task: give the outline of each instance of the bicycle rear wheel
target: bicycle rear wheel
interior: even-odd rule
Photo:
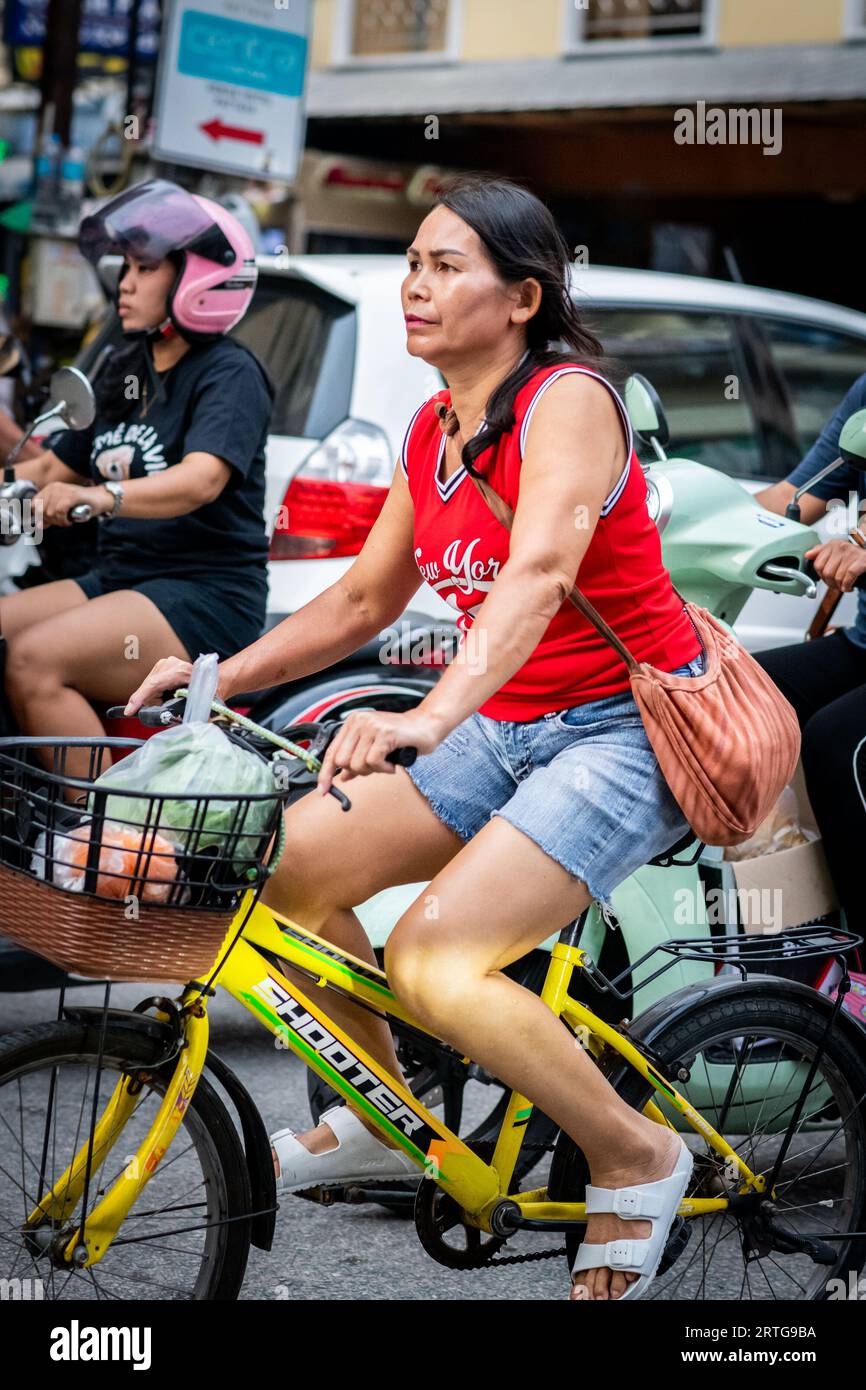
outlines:
[[[250,1187],[243,1149],[226,1108],[206,1079],[201,1077],[172,1144],[101,1261],[87,1270],[64,1264],[59,1253],[82,1221],[81,1203],[63,1224],[48,1219],[25,1230],[26,1219],[88,1140],[99,1047],[99,1026],[59,1020],[0,1037],[0,1278],[39,1283],[37,1296],[46,1299],[205,1300],[237,1298],[243,1280],[250,1243]],[[125,1168],[150,1126],[164,1094],[167,1077],[154,1070],[142,1084],[138,1104],[110,1152],[92,1174],[88,1199],[89,1212]],[[155,1063],[158,1045],[145,1034],[109,1022],[105,1032],[97,1114],[101,1114],[122,1072]]]
[[[663,1300],[756,1300],[846,1298],[866,1259],[866,1189],[866,1060],[847,1030],[837,1026],[824,1038],[828,1014],[804,996],[785,994],[793,987],[778,979],[755,989],[710,992],[652,1034],[652,1047],[664,1074],[756,1173],[771,1175],[779,1155],[783,1158],[775,1184],[776,1200],[761,1201],[753,1212],[720,1212],[685,1219],[675,1257],[666,1272],[657,1275],[645,1297]],[[687,1197],[733,1196],[740,1186],[735,1168],[723,1161],[632,1068],[614,1063],[610,1082],[628,1104],[641,1110],[651,1098],[690,1144],[696,1165]],[[588,1174],[584,1156],[572,1139],[561,1133],[552,1160],[549,1193],[553,1201],[583,1200]],[[782,1147],[818,1050],[821,1056],[785,1152]],[[573,1261],[583,1229],[567,1236],[569,1267]],[[804,1239],[819,1242],[821,1256],[833,1260],[820,1264],[815,1251],[798,1248]],[[639,1045],[639,1022],[632,1034]]]

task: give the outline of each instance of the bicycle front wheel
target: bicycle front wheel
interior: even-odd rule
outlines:
[[[702,994],[652,1034],[652,1047],[664,1074],[755,1172],[774,1178],[774,1193],[750,1210],[715,1212],[682,1220],[646,1297],[662,1300],[816,1300],[846,1298],[866,1259],[866,1063],[851,1031],[837,1024],[826,1036],[827,1011],[783,979]],[[734,1196],[742,1186],[735,1164],[720,1157],[639,1074],[616,1061],[609,1079],[629,1106],[642,1110],[651,1099],[683,1136],[693,1152],[696,1167],[686,1197]],[[583,1201],[588,1174],[584,1156],[572,1139],[561,1133],[552,1161],[549,1194],[553,1201]],[[570,1266],[585,1227],[566,1238]],[[640,1020],[630,1036],[640,1045]]]
[[[0,1037],[0,1279],[22,1287],[22,1296],[48,1299],[204,1300],[236,1298],[242,1284],[250,1243],[250,1187],[243,1149],[225,1105],[202,1076],[172,1144],[132,1208],[103,1259],[89,1268],[79,1269],[63,1262],[61,1251],[82,1222],[81,1200],[64,1221],[27,1222],[43,1196],[55,1186],[89,1137],[98,1059],[99,1020],[91,1025],[61,1020]],[[137,1103],[116,1142],[90,1176],[88,1212],[122,1173],[149,1129],[165,1092],[166,1078],[153,1071],[142,1083]],[[146,1033],[113,1026],[109,1019],[104,1039],[96,1116],[100,1116],[121,1074],[153,1064],[156,1044]]]

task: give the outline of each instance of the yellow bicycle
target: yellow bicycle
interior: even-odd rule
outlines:
[[[234,851],[209,860],[235,866],[215,884],[223,921],[201,968],[175,996],[147,996],[132,1011],[112,1008],[108,982],[102,1009],[63,1003],[58,1018],[0,1038],[0,1278],[40,1278],[47,1298],[236,1299],[243,1283],[250,1246],[270,1249],[277,1210],[270,1145],[262,1118],[243,1084],[209,1048],[208,1002],[218,987],[228,992],[272,1035],[377,1125],[419,1167],[414,1220],[422,1245],[440,1264],[456,1270],[563,1254],[571,1261],[584,1232],[587,1167],[577,1143],[560,1132],[545,1185],[519,1191],[513,1177],[534,1105],[512,1091],[495,1144],[467,1144],[328,1016],[331,989],[426,1034],[390,990],[385,974],[260,903],[260,888],[279,846],[273,844],[279,814],[252,858],[238,877],[236,817]],[[841,1006],[848,982],[845,955],[861,943],[853,933],[818,927],[789,930],[741,956],[735,939],[672,938],[630,966],[630,979],[606,979],[579,945],[585,913],[561,932],[540,996],[631,1105],[688,1136],[696,1167],[648,1296],[659,1299],[822,1299],[866,1261],[866,1032]],[[142,964],[103,972],[105,979],[157,979],[159,922],[195,913],[189,903],[143,905],[144,927],[106,894],[94,825],[100,806],[90,784],[91,827],[83,886],[75,895],[33,875],[32,848],[46,829],[59,838],[89,784],[64,777],[61,745],[54,774],[35,762],[33,740],[0,740],[0,919],[6,934],[70,967],[69,899],[108,919]],[[706,977],[669,995],[627,1025],[608,1024],[569,992],[574,972],[582,970],[600,992],[625,1000],[639,983],[683,960],[702,962]],[[277,744],[284,791],[296,774],[314,774],[333,727],[305,725],[280,738],[215,704],[219,722],[258,750]],[[769,974],[747,974],[757,959],[825,954],[834,951],[844,977],[834,999]],[[560,1238],[557,1248],[519,1255],[499,1253],[522,1230]],[[118,740],[94,740],[93,777],[116,746]],[[310,980],[303,991],[280,972],[284,959]],[[148,713],[173,720],[177,702]],[[26,899],[10,930],[10,905]],[[161,804],[145,823],[154,836]],[[147,881],[140,861],[131,878]],[[227,892],[235,913],[226,924]]]

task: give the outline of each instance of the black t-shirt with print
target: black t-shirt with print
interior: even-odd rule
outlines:
[[[49,447],[66,466],[97,482],[155,476],[196,450],[213,454],[231,465],[232,475],[219,497],[189,513],[170,519],[129,519],[121,515],[99,525],[97,570],[113,585],[130,585],[152,577],[208,577],[219,571],[252,588],[266,588],[268,543],[264,519],[265,455],[273,397],[272,387],[254,355],[234,339],[222,338],[210,344],[192,347],[161,379],[166,398],[148,403],[138,404],[127,419],[113,424],[97,415],[89,430],[64,431],[48,440]]]

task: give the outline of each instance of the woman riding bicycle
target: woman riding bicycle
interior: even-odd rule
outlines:
[[[124,701],[161,654],[189,660],[208,650],[226,658],[254,640],[264,625],[267,593],[267,540],[264,519],[264,459],[272,402],[272,386],[254,355],[226,335],[248,310],[258,276],[249,236],[222,207],[166,181],[150,181],[125,192],[82,223],[78,245],[93,265],[109,252],[124,256],[117,292],[117,310],[129,347],[115,353],[96,380],[97,414],[89,430],[53,435],[45,452],[16,471],[37,482],[44,526],[67,526],[71,508],[86,501],[101,518],[96,565],[81,578],[56,581],[0,599],[0,632],[6,644],[5,692],[22,733],[94,736],[103,732],[92,704]]]
[[[287,850],[264,898],[278,910],[373,965],[376,957],[352,909],[389,885],[430,880],[427,888],[396,924],[386,945],[385,968],[395,993],[422,1024],[535,1103],[582,1147],[597,1187],[638,1186],[657,1221],[624,1222],[612,1213],[591,1214],[572,1297],[621,1297],[652,1248],[663,1245],[692,1164],[679,1136],[626,1106],[542,1000],[501,972],[644,864],[688,831],[647,739],[623,663],[566,599],[579,569],[581,588],[640,659],[689,676],[702,670],[700,643],[664,568],[625,409],[603,374],[600,344],[582,325],[569,292],[569,253],[547,209],[532,194],[508,182],[464,179],[445,192],[417,232],[402,292],[408,351],[440,369],[449,384],[413,414],[387,499],[359,557],[342,579],[220,669],[220,696],[301,676],[335,663],[399,618],[424,578],[458,611],[462,640],[455,659],[420,705],[409,713],[352,712],[333,740],[319,773],[320,790],[353,780],[353,816],[345,817],[326,794],[303,797],[286,814]],[[409,1163],[383,1149],[363,1118],[339,1106],[313,1132],[272,1135],[281,1192],[356,1176],[404,1176]],[[336,995],[332,1014],[396,1077],[402,1076],[387,1021]],[[129,712],[187,681],[189,666],[168,656],[131,698]],[[512,535],[496,521],[468,475],[476,467],[516,511]],[[409,770],[385,762],[388,751],[413,745],[421,756]]]

